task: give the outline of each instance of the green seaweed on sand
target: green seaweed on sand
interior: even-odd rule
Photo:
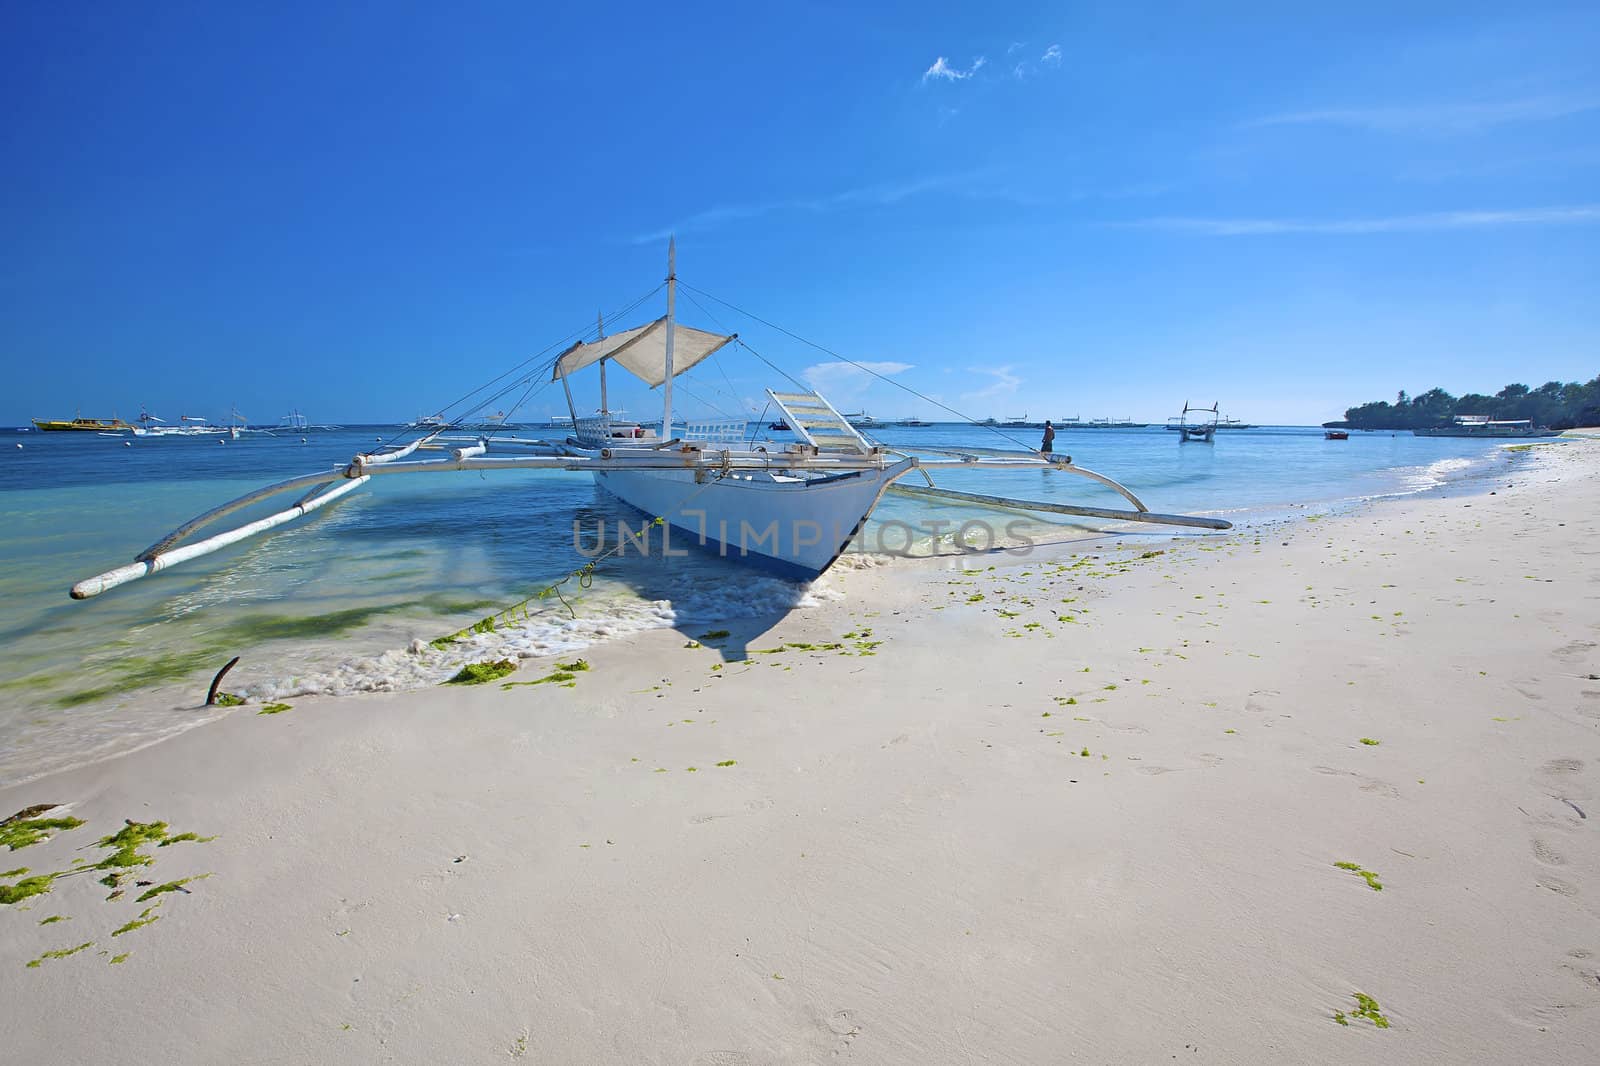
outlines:
[[[12,852],[48,839],[53,832],[72,830],[84,824],[82,820],[69,816],[57,818],[31,818],[9,819],[0,825],[0,842]]]
[[[26,963],[26,968],[38,968],[44,960],[65,958],[94,946],[94,942],[90,941],[68,949],[58,949],[44,952],[37,958]]]
[[[60,915],[54,915],[41,919],[38,924],[41,925],[48,925],[64,921],[71,921],[70,916]]]
[[[1381,744],[1379,740],[1367,737],[1363,737],[1359,739],[1361,744],[1369,746],[1377,746]]]
[[[1089,757],[1091,753],[1088,747],[1086,745],[1079,753],[1081,757]]]
[[[168,838],[168,825],[164,822],[139,823],[126,819],[124,827],[116,833],[105,837],[95,843],[97,847],[113,849],[113,853],[94,865],[95,869],[115,870],[148,865],[154,862],[153,857],[141,853],[138,849],[148,844],[159,844]]]
[[[153,913],[159,904],[144,909],[137,918],[131,920],[119,928],[113,931],[111,935],[115,937],[131,932],[161,920],[161,915]]]
[[[1383,891],[1383,885],[1378,879],[1379,875],[1372,871],[1364,869],[1357,863],[1346,861],[1340,861],[1333,864],[1336,868],[1348,871],[1362,878],[1373,891]]]
[[[282,713],[292,709],[292,705],[286,703],[276,702],[272,702],[263,705],[261,709],[256,712],[259,715],[274,715]]]
[[[110,958],[108,964],[120,964],[125,962],[130,957],[131,953],[122,953]]]
[[[488,683],[508,675],[517,669],[516,662],[507,659],[465,664],[455,675],[442,683],[453,685],[475,685]]]
[[[28,873],[29,868],[25,867],[20,867],[13,870],[0,873],[0,878],[7,879],[24,876]]]
[[[202,874],[169,882],[149,888],[136,898],[134,902],[145,902],[166,893],[177,892],[189,892],[184,886],[195,881],[202,880],[212,875]]]
[[[61,874],[53,873],[37,875],[23,879],[11,885],[0,885],[0,905],[12,905],[37,895],[41,895],[50,891],[53,881]]]
[[[207,843],[215,840],[217,836],[200,836],[192,831],[170,836],[160,842],[157,847],[164,847],[183,842],[190,842]]]
[[[716,762],[716,766],[721,767],[731,767],[736,765],[736,761],[731,759],[727,760]]]
[[[729,630],[712,630],[700,635],[697,639],[703,642],[725,639],[731,635]]]
[[[1372,1022],[1375,1027],[1382,1029],[1390,1028],[1390,1020],[1383,1014],[1377,1001],[1372,997],[1360,992],[1352,992],[1356,1002],[1356,1008],[1349,1012],[1352,1017],[1364,1018]],[[1335,1020],[1342,1024],[1349,1024],[1343,1019],[1343,1012],[1336,1012]]]
[[[227,707],[242,706],[247,702],[245,698],[233,693],[219,692],[216,696],[214,702],[214,706]]]

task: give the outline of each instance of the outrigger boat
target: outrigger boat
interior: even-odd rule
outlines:
[[[1193,442],[1212,443],[1219,424],[1219,404],[1214,404],[1212,408],[1205,408],[1192,406],[1186,402],[1182,414],[1169,420],[1167,429],[1180,432],[1180,443]]]
[[[274,528],[341,499],[377,476],[431,472],[536,469],[592,472],[597,486],[641,512],[670,539],[693,541],[726,557],[800,582],[818,577],[840,556],[886,492],[915,470],[928,484],[900,490],[926,499],[1222,531],[1232,524],[1219,518],[1152,513],[1130,490],[1103,475],[1073,465],[1069,456],[979,448],[918,448],[936,459],[871,444],[828,401],[815,392],[767,390],[768,396],[797,439],[785,442],[747,440],[750,424],[743,419],[677,421],[672,408],[674,379],[730,344],[741,343],[737,334],[716,333],[677,324],[675,254],[669,244],[665,316],[640,326],[577,343],[518,377],[526,364],[496,380],[515,378],[505,389],[533,389],[546,371],[564,387],[575,431],[560,442],[511,438],[444,438],[438,427],[405,444],[356,455],[348,464],[282,481],[224,504],[182,525],[137,556],[132,562],[79,582],[70,591],[75,599],[87,598]],[[1078,475],[1108,486],[1126,498],[1131,508],[1088,507],[960,492],[935,486],[930,472],[942,469],[980,470],[1022,467]],[[663,393],[660,426],[613,420],[607,411],[605,372],[611,362]],[[286,493],[299,497],[290,508],[203,539],[191,539],[202,529],[253,504]],[[578,418],[569,385],[572,374],[599,365],[601,401],[599,417]],[[421,451],[446,451],[440,458],[415,458]]]

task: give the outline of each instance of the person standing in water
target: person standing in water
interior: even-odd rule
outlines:
[[[1043,439],[1040,449],[1040,453],[1049,454],[1053,452],[1053,442],[1055,438],[1055,431],[1051,422],[1047,420],[1044,425]]]

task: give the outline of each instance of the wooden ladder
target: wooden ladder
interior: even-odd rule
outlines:
[[[782,393],[767,389],[768,395],[783,414],[784,420],[793,432],[821,452],[845,452],[853,454],[871,454],[873,447],[830,403],[816,393]]]

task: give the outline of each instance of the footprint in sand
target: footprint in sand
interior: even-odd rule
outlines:
[[[1562,969],[1573,974],[1583,985],[1596,993],[1600,993],[1600,969],[1594,964],[1593,953],[1583,949],[1573,949],[1566,954],[1569,961],[1561,963]]]
[[[1575,899],[1579,893],[1576,886],[1559,878],[1544,874],[1535,880],[1538,887],[1551,891],[1566,898]]]
[[[1546,865],[1553,866],[1564,866],[1567,860],[1542,840],[1535,838],[1531,843],[1536,860]]]
[[[839,1057],[848,1054],[854,1040],[860,1033],[860,1028],[855,1019],[854,1013],[849,1010],[838,1010],[826,1020],[826,1027],[831,1034],[838,1038],[831,1051],[832,1057]]]
[[[1540,769],[1540,773],[1548,775],[1566,775],[1580,773],[1584,768],[1585,764],[1581,759],[1568,757],[1549,760]]]
[[[1258,690],[1249,694],[1246,700],[1244,708],[1246,712],[1263,713],[1268,713],[1274,710],[1273,700],[1281,694],[1275,690]]]
[[[1581,664],[1597,646],[1596,642],[1575,640],[1554,651],[1551,656],[1567,665],[1576,666]]]
[[[1319,774],[1338,776],[1346,776],[1354,779],[1359,782],[1360,791],[1378,794],[1391,798],[1398,798],[1400,794],[1398,789],[1392,784],[1354,771],[1322,766],[1317,766],[1312,769]]]

